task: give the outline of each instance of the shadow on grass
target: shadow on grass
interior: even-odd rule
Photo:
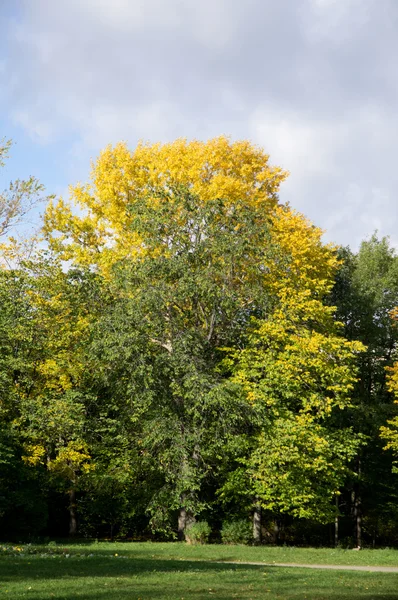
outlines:
[[[137,597],[142,600],[171,599],[184,599],[200,600],[211,597],[221,600],[236,598],[243,600],[251,598],[272,598],[320,600],[370,600],[377,596],[378,600],[398,600],[398,574],[328,571],[245,565],[225,565],[201,561],[104,557],[95,556],[89,557],[45,557],[35,556],[19,558],[8,557],[0,559],[0,587],[13,584],[22,598],[23,590],[28,589],[31,600],[51,599],[56,600],[130,600]]]
[[[263,568],[257,566],[247,565],[226,565],[197,560],[191,561],[185,560],[149,559],[114,557],[80,557],[74,556],[66,558],[60,556],[46,557],[32,556],[32,557],[0,559],[0,581],[26,581],[30,578],[36,579],[38,574],[42,579],[51,579],[70,576],[77,577],[116,577],[127,574],[134,575],[180,572],[215,572],[236,571],[240,569],[256,571]]]

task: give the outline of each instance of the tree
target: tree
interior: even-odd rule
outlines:
[[[243,454],[239,462],[246,467],[248,476],[242,479],[265,509],[326,522],[336,513],[332,501],[347,476],[347,465],[360,444],[360,437],[354,435],[351,427],[335,428],[334,415],[350,406],[350,399],[356,380],[355,357],[365,349],[360,343],[348,341],[341,336],[341,326],[333,320],[334,308],[325,305],[324,300],[333,285],[333,279],[338,262],[333,248],[321,245],[321,231],[311,226],[304,220],[286,213],[279,223],[279,242],[286,250],[285,261],[278,267],[274,285],[278,300],[272,313],[262,318],[253,318],[245,347],[231,349],[227,363],[232,372],[232,380],[239,385],[253,412],[253,443],[248,447],[249,453]],[[231,489],[228,480],[222,494]]]
[[[344,505],[349,508],[354,519],[356,544],[360,547],[362,527],[374,544],[383,531],[383,521],[389,520],[381,514],[384,508],[396,503],[397,493],[396,481],[391,477],[391,454],[383,451],[383,443],[379,436],[380,430],[395,413],[392,392],[387,383],[387,369],[392,366],[398,339],[398,331],[391,317],[391,311],[398,303],[398,258],[387,237],[379,239],[376,234],[361,244],[359,251],[355,254],[346,248],[340,250],[339,255],[342,262],[336,277],[336,283],[332,292],[331,303],[337,305],[336,318],[344,324],[344,335],[350,340],[360,340],[367,348],[358,357],[359,378],[352,395],[353,405],[340,422],[340,426],[352,426],[355,432],[366,436],[366,444],[362,445],[355,458],[353,467],[356,474],[343,492]]]
[[[96,352],[95,326],[113,299],[101,277],[83,269],[63,270],[58,262],[44,252],[35,252],[29,259],[18,257],[18,247],[8,246],[6,261],[19,267],[0,270],[0,320],[1,342],[0,377],[1,400],[0,405],[0,459],[3,463],[4,485],[10,489],[3,503],[0,497],[0,512],[3,505],[8,522],[12,516],[13,488],[9,481],[24,484],[32,506],[40,507],[46,493],[52,505],[58,504],[69,510],[69,534],[76,535],[80,506],[83,512],[85,531],[97,531],[98,521],[87,507],[88,499],[96,495],[96,507],[103,511],[108,507],[102,518],[112,524],[126,498],[136,498],[129,490],[137,481],[137,475],[142,476],[130,424],[131,416],[124,398],[118,407],[109,390],[107,364]],[[35,502],[32,490],[35,480],[37,484]],[[44,526],[42,518],[37,520],[37,527]],[[63,496],[68,497],[68,504],[64,507]],[[113,510],[109,510],[110,498],[113,502]],[[6,447],[5,440],[10,441],[10,448]]]
[[[108,334],[100,334],[108,346],[101,349],[101,356],[108,356],[112,347],[118,363],[116,377],[126,382],[122,394],[129,388],[134,395],[132,401],[141,421],[139,440],[144,453],[157,457],[156,469],[164,483],[149,505],[154,527],[166,526],[171,511],[178,511],[181,537],[187,524],[204,506],[200,491],[205,478],[209,476],[216,455],[220,455],[228,427],[239,413],[239,404],[218,385],[224,377],[216,371],[222,355],[217,347],[239,340],[250,314],[255,311],[263,311],[271,297],[263,283],[266,260],[271,260],[273,247],[269,240],[270,215],[255,207],[237,201],[233,206],[221,199],[204,203],[185,188],[153,191],[149,197],[139,197],[130,207],[132,224],[145,249],[141,256],[129,261],[125,260],[115,267],[113,282],[119,291],[112,312],[103,319]],[[160,202],[152,202],[156,192]],[[123,366],[124,348],[127,355]]]
[[[398,417],[396,414],[393,418],[387,421],[387,425],[381,427],[381,437],[387,442],[384,450],[392,450],[396,458],[398,454]],[[387,386],[389,391],[394,394],[395,399],[395,403],[398,403],[398,363],[397,361],[391,366],[387,366],[388,376]],[[391,316],[395,324],[398,316],[398,311],[396,308],[391,311]],[[398,472],[397,461],[395,458],[394,467],[394,471]]]
[[[11,270],[0,269],[0,491],[0,516],[3,535],[15,536],[36,533],[47,523],[47,508],[45,504],[45,474],[40,470],[33,471],[27,467],[23,460],[24,450],[23,443],[16,422],[19,417],[21,390],[30,390],[34,377],[34,364],[40,353],[40,332],[37,328],[28,298],[29,283],[24,273],[15,269]]]
[[[95,342],[107,383],[105,394],[129,434],[159,483],[149,505],[154,528],[167,528],[167,520],[178,512],[181,537],[188,523],[207,506],[204,491],[219,470],[225,469],[225,455],[233,450],[236,435],[243,441],[257,428],[255,448],[249,458],[254,466],[262,440],[276,433],[282,444],[283,430],[264,399],[261,416],[254,414],[251,395],[256,386],[271,386],[266,369],[279,377],[273,391],[285,423],[298,438],[303,432],[311,442],[323,431],[323,442],[315,446],[324,453],[322,471],[334,459],[336,475],[351,452],[343,449],[343,439],[320,428],[331,412],[346,405],[353,379],[349,372],[352,356],[361,346],[343,341],[333,327],[332,310],[323,305],[323,298],[330,289],[337,262],[334,249],[322,244],[320,232],[288,207],[278,204],[277,190],[286,175],[280,168],[270,168],[266,154],[246,142],[232,143],[224,137],[206,143],[178,140],[172,144],[139,147],[131,154],[123,144],[105,149],[92,169],[92,183],[72,189],[72,199],[83,209],[79,216],[73,213],[73,206],[63,202],[51,203],[46,211],[45,234],[54,252],[61,258],[103,274],[112,291],[113,303],[99,321]],[[255,352],[260,369],[248,381],[252,387],[247,389],[243,380],[244,362]],[[301,387],[295,383],[293,374],[304,369],[308,358],[312,364]],[[227,350],[239,366],[237,371],[224,360]],[[307,428],[298,430],[298,418],[304,418]],[[259,486],[256,490],[266,505],[266,496]],[[291,376],[284,389],[281,381]],[[262,467],[257,464],[257,482]],[[293,500],[287,511],[299,501]],[[325,504],[330,500],[329,487]],[[332,477],[331,489],[337,485]]]
[[[146,326],[144,338],[151,349],[149,354],[141,348],[140,353],[157,364],[157,403],[164,407],[162,426],[151,431],[164,432],[165,441],[159,445],[178,447],[184,456],[165,448],[164,461],[167,466],[165,489],[174,489],[175,499],[169,502],[171,507],[179,506],[182,515],[197,511],[196,489],[199,484],[197,465],[201,462],[195,440],[206,429],[195,424],[195,410],[187,417],[188,397],[205,397],[214,386],[216,346],[224,336],[230,343],[231,333],[222,331],[231,316],[231,328],[239,335],[239,322],[246,320],[246,312],[254,309],[256,291],[260,290],[258,272],[254,281],[250,283],[250,266],[244,269],[245,282],[240,282],[242,262],[250,255],[248,232],[255,235],[251,246],[257,249],[249,263],[253,266],[260,257],[258,236],[264,241],[264,225],[277,203],[277,189],[286,175],[281,169],[269,167],[267,155],[247,142],[231,143],[227,138],[219,138],[206,143],[178,140],[172,144],[148,146],[141,145],[131,154],[123,144],[104,150],[92,171],[92,184],[74,188],[71,199],[84,210],[84,216],[74,215],[72,206],[61,201],[48,205],[44,231],[54,251],[64,259],[95,267],[107,274],[117,262],[129,260],[124,266],[125,274],[130,268],[129,294],[132,307],[127,314],[135,314],[129,326],[140,331]],[[175,413],[181,411],[192,423],[180,425]],[[238,250],[240,264],[236,274],[232,252]],[[167,426],[166,412],[174,413],[174,427]],[[247,290],[242,299],[237,291],[243,287]],[[257,234],[253,223],[256,217],[259,225]],[[225,227],[224,241],[219,237]],[[170,396],[164,399],[165,389]]]
[[[38,202],[43,201],[44,186],[34,177],[31,176],[26,180],[17,179],[9,184],[7,189],[0,193],[0,236],[7,234],[14,226],[21,222],[24,217]],[[11,145],[11,141],[0,140],[0,168],[4,167]],[[47,199],[51,198],[50,195]]]
[[[93,467],[86,434],[87,427],[86,414],[87,405],[94,399],[91,392],[85,384],[85,371],[89,366],[87,358],[87,337],[91,318],[94,314],[92,286],[89,275],[72,270],[64,272],[56,262],[37,255],[24,263],[24,269],[19,269],[15,276],[24,281],[23,300],[26,304],[25,321],[21,336],[28,348],[23,354],[26,364],[25,372],[20,371],[14,381],[14,393],[16,397],[14,404],[14,426],[19,432],[20,440],[24,448],[24,460],[26,464],[35,467],[40,465],[48,471],[53,485],[69,495],[70,533],[75,534],[77,530],[75,500],[80,476]]]

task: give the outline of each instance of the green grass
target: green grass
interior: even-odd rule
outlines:
[[[0,545],[0,598],[42,600],[161,600],[201,600],[206,598],[247,600],[251,599],[318,600],[369,600],[373,599],[398,600],[398,573],[347,572],[240,565],[211,564],[210,560],[237,560],[274,562],[374,565],[398,565],[398,551],[382,550],[356,552],[343,550],[282,548],[230,546],[213,546],[195,547],[171,543],[119,543],[73,544],[66,545],[25,547],[21,546]]]

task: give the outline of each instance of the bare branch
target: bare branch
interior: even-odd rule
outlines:
[[[170,353],[172,353],[173,350],[171,342],[163,342],[159,340],[152,338],[150,338],[150,341],[162,347],[168,351]]]

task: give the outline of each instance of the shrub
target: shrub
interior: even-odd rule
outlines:
[[[250,522],[244,519],[240,519],[242,520],[237,520],[223,523],[221,534],[222,542],[225,544],[247,544],[251,541],[253,536],[252,531],[252,526]]]
[[[185,532],[185,536],[186,540],[189,544],[204,544],[207,542],[211,532],[211,528],[205,520],[200,522],[195,522],[188,526]]]

